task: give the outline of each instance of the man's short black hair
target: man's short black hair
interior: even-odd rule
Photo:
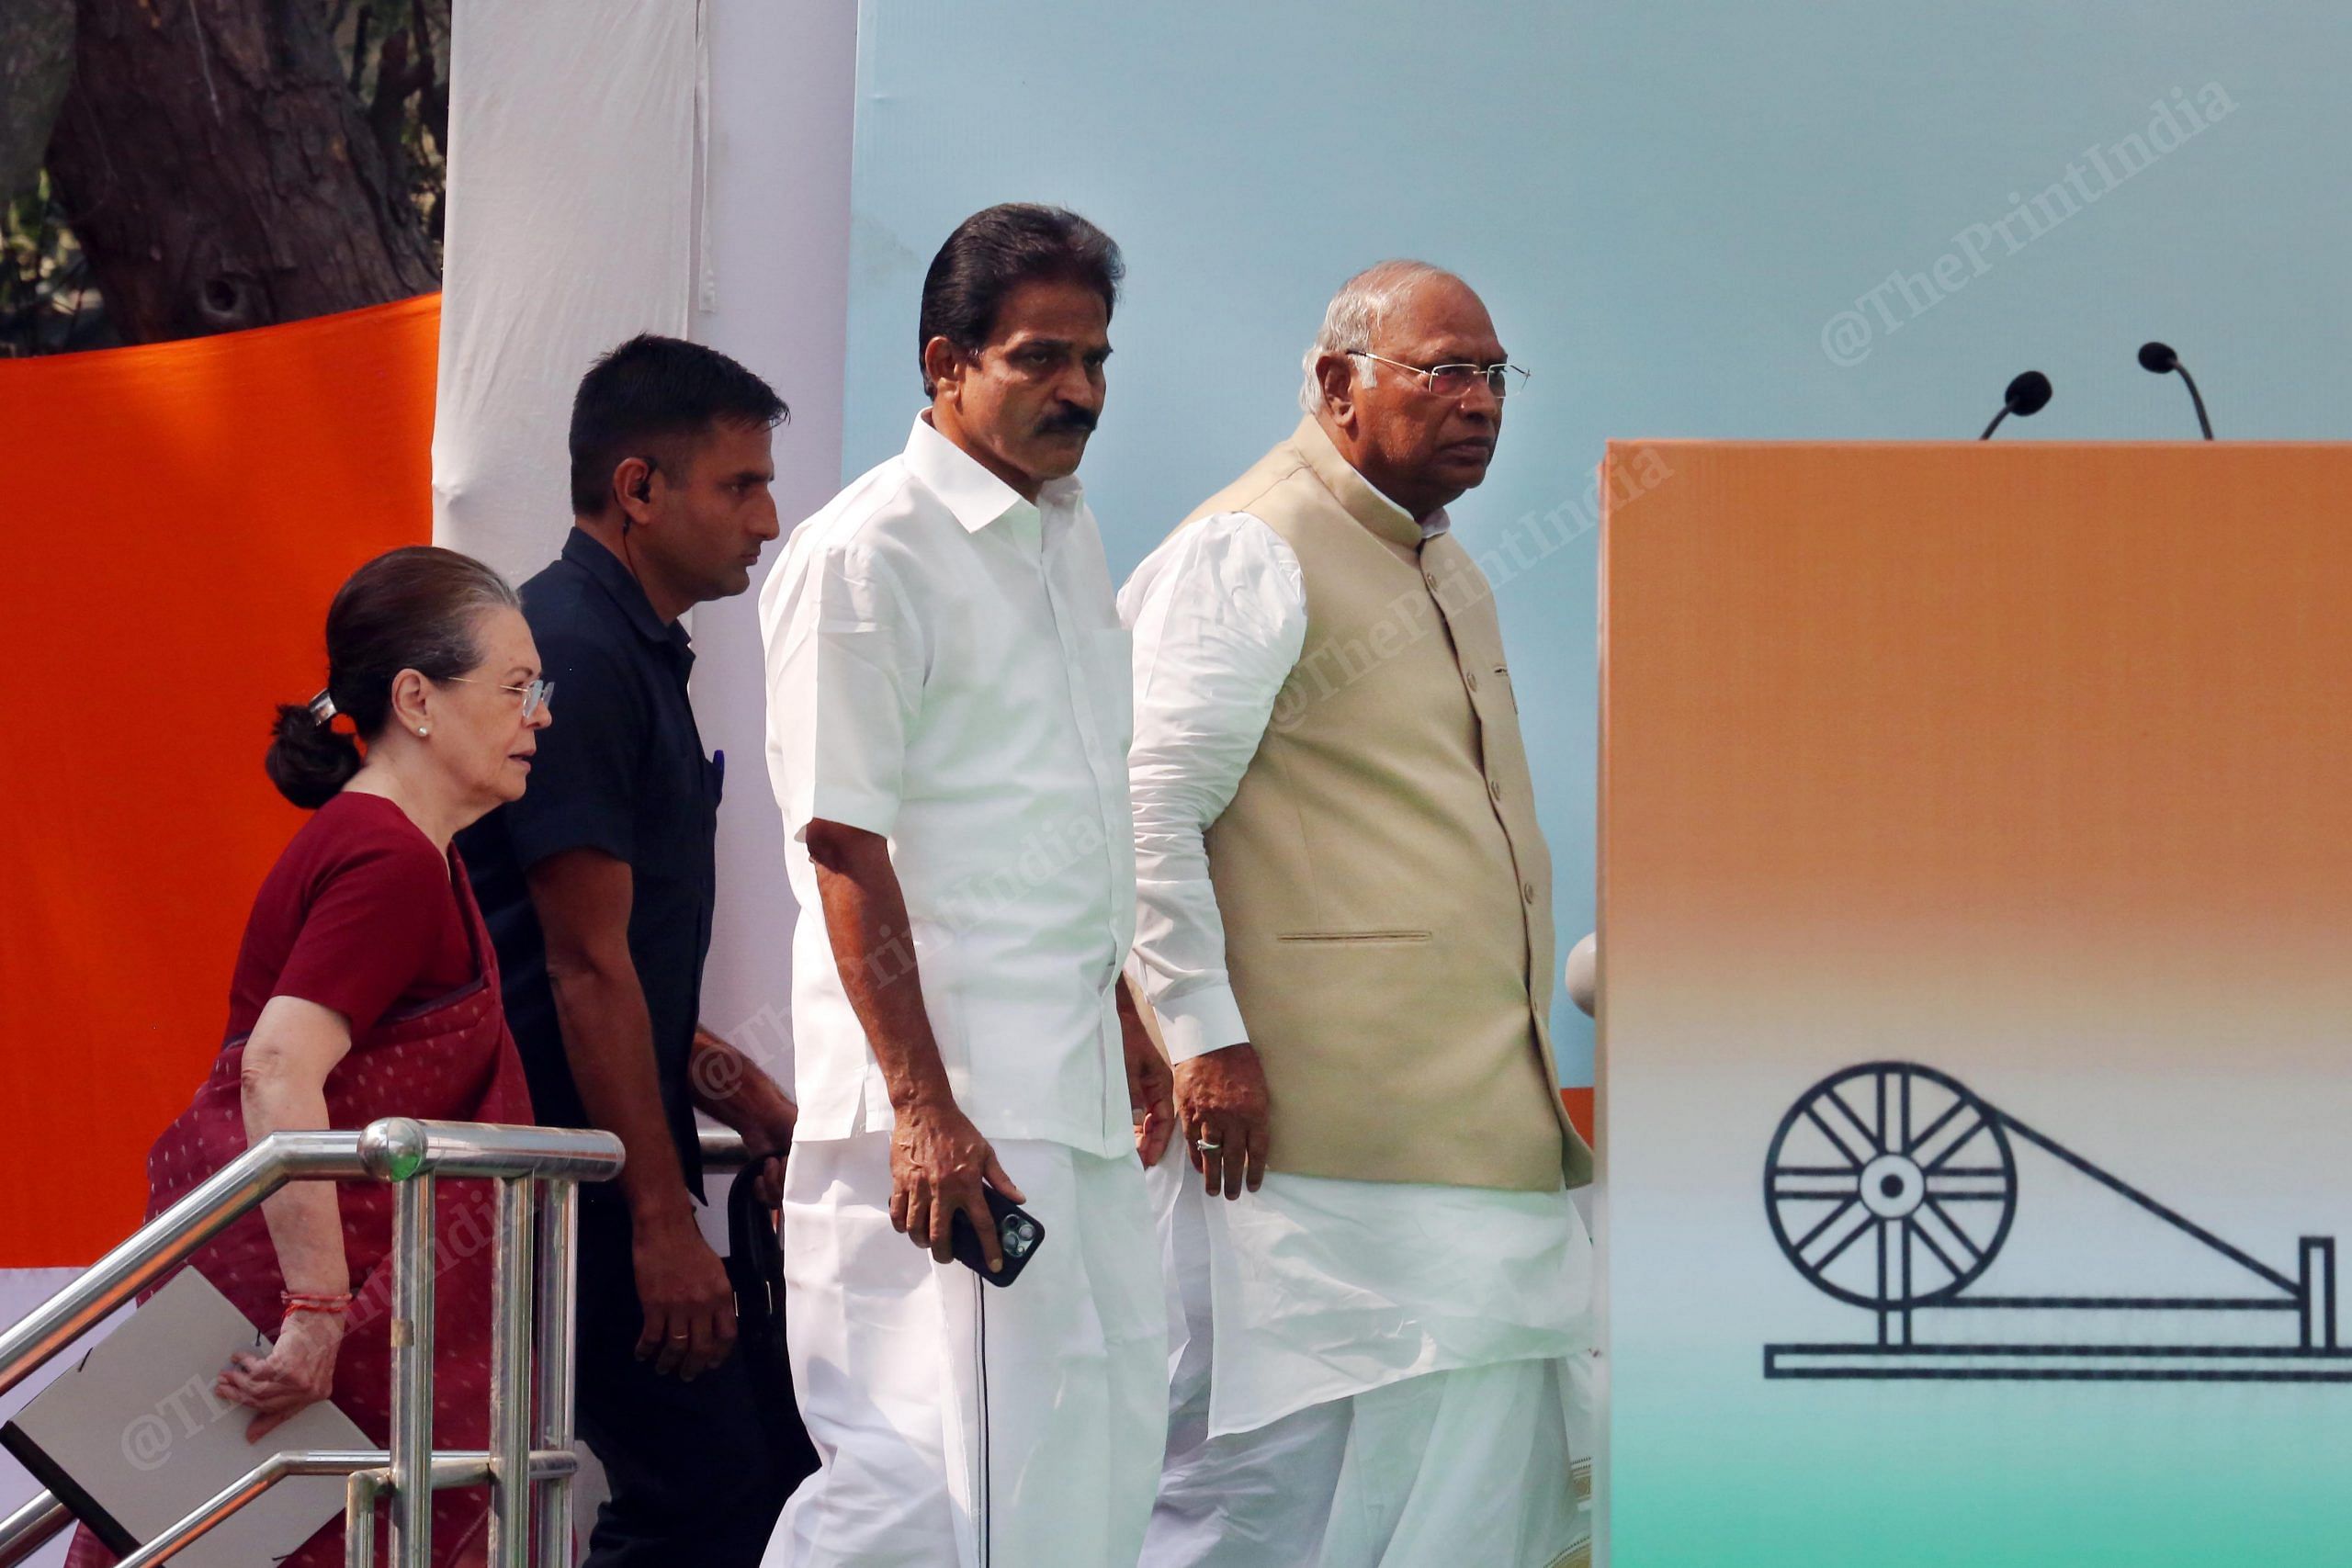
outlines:
[[[943,336],[966,356],[977,355],[991,337],[1003,299],[1017,285],[1041,279],[1078,282],[1092,288],[1102,299],[1108,316],[1125,270],[1118,245],[1095,225],[1063,208],[1009,202],[987,209],[961,222],[933,258],[923,284],[919,323],[918,366],[930,341]],[[927,397],[935,390],[925,370],[922,387]]]
[[[628,457],[653,457],[653,448],[699,437],[722,422],[769,427],[789,417],[787,406],[762,378],[729,356],[700,344],[650,333],[632,337],[600,358],[581,381],[572,406],[570,433],[571,504],[576,517],[602,516],[609,503],[613,471]]]

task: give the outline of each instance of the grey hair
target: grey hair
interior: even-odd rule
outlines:
[[[1303,357],[1303,378],[1298,400],[1304,412],[1312,414],[1322,410],[1323,397],[1317,372],[1318,362],[1324,355],[1370,351],[1387,313],[1402,300],[1413,286],[1429,277],[1452,277],[1445,270],[1421,261],[1401,258],[1380,261],[1347,280],[1329,302],[1320,330]],[[1374,383],[1377,365],[1367,360],[1361,368],[1365,385]]]

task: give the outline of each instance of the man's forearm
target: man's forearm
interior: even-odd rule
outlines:
[[[903,894],[883,839],[867,831],[812,826],[809,840],[829,941],[849,999],[873,1049],[894,1108],[954,1101],[924,1003]]]
[[[707,1029],[698,1026],[694,1043],[694,1063],[688,1077],[695,1108],[750,1137],[780,1126],[790,1126],[797,1110],[776,1082],[744,1053]]]
[[[567,1061],[589,1120],[621,1137],[627,1160],[617,1179],[633,1214],[640,1218],[689,1212],[689,1200],[663,1104],[652,1048],[650,1015],[634,970],[613,972],[589,965],[562,971],[550,965],[550,976]]]
[[[1118,977],[1114,989],[1115,1005],[1123,1028],[1123,1034],[1130,1038],[1136,1034],[1151,1037],[1152,1030],[1145,1017],[1131,976],[1123,971]]]

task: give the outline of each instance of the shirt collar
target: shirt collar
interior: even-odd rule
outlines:
[[[939,498],[966,530],[973,534],[1018,511],[1054,513],[1074,509],[1082,498],[1081,482],[1074,476],[1045,482],[1035,507],[1010,486],[935,429],[925,415],[917,415],[903,456],[909,472]]]
[[[1306,416],[1291,441],[1318,479],[1356,521],[1370,531],[1408,549],[1417,549],[1425,540],[1450,530],[1450,517],[1442,508],[1420,523],[1365,479],[1337,448],[1314,414]]]
[[[664,624],[653,609],[644,591],[619,556],[584,530],[575,526],[567,537],[560,556],[579,568],[610,597],[634,629],[648,641],[668,646],[688,658],[692,658],[690,639],[684,626],[678,623]]]

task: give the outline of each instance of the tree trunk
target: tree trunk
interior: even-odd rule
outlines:
[[[55,127],[47,165],[122,335],[135,343],[285,322],[431,291],[439,279],[419,214],[403,191],[390,187],[379,149],[325,32],[316,0],[77,0],[76,78]]]
[[[0,203],[12,200],[30,187],[40,171],[54,119],[73,72],[74,0],[0,0]]]

